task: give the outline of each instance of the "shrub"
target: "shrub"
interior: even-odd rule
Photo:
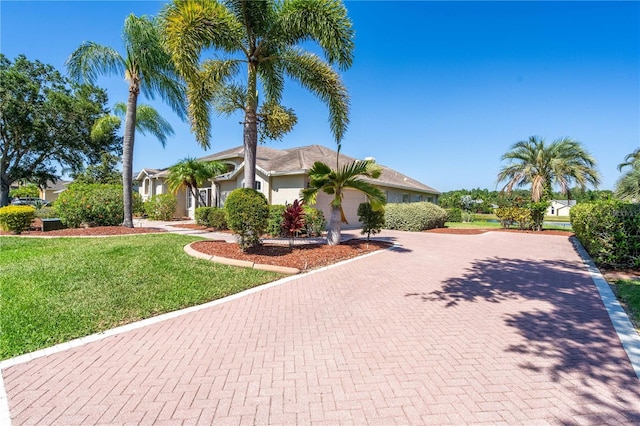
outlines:
[[[500,207],[496,209],[495,213],[504,228],[508,228],[514,223],[518,224],[519,229],[524,230],[541,230],[544,218],[544,214],[547,209],[549,204],[546,202],[533,202],[523,206],[514,206]]]
[[[269,207],[266,198],[262,193],[250,188],[241,188],[235,190],[230,193],[225,203],[225,208],[227,215],[227,223],[230,229],[238,235],[240,248],[244,251],[260,243],[260,236],[264,233],[268,223],[269,215]]]
[[[177,201],[175,196],[171,194],[158,194],[153,196],[144,202],[144,209],[148,218],[152,220],[156,220],[169,221],[173,219],[177,205]]]
[[[11,232],[14,234],[21,234],[24,230],[28,229],[35,216],[35,209],[31,206],[8,206],[0,208],[0,227],[2,230]]]
[[[387,204],[385,208],[385,228],[407,231],[421,231],[436,228],[443,227],[447,217],[447,212],[442,208],[432,203],[426,202],[418,202],[414,203],[395,203]]]
[[[454,208],[456,207],[452,208],[449,208],[445,209],[447,213],[447,222],[462,222],[462,210],[459,208]]]
[[[79,227],[82,223],[92,226],[111,226],[120,225],[123,221],[123,191],[121,185],[103,184],[71,184],[66,190],[62,192],[56,201],[55,208],[63,224],[71,228]]]
[[[371,234],[376,234],[380,232],[385,223],[385,212],[383,208],[376,210],[373,209],[370,203],[361,203],[358,208],[357,212],[359,219],[362,224],[362,229],[361,233],[367,235],[367,241],[369,241]]]
[[[314,235],[321,236],[324,231],[325,231],[327,224],[322,210],[305,205],[303,207],[305,214],[305,231],[309,236]]]
[[[36,210],[35,214],[36,218],[44,219],[51,218],[57,218],[57,212],[55,208],[50,206],[46,206],[44,207],[39,208],[41,209],[36,209]]]
[[[197,224],[211,228],[215,230],[224,230],[228,229],[226,222],[226,215],[224,209],[217,208],[213,207],[198,207],[195,211],[195,219]]]
[[[587,203],[579,203],[570,210],[570,218],[573,229],[576,236],[599,266],[611,268],[640,268],[640,205],[626,203],[616,200]]]
[[[269,206],[269,216],[267,226],[265,233],[273,237],[284,236],[283,227],[283,214],[287,206],[283,205],[276,204]]]
[[[286,235],[290,237],[290,247],[292,247],[294,238],[305,229],[305,213],[303,207],[303,203],[296,199],[295,199],[291,205],[287,205],[283,213],[282,229]]]

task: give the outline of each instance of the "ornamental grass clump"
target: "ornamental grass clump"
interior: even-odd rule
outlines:
[[[0,227],[3,231],[7,231],[19,235],[25,230],[29,228],[31,223],[35,217],[35,208],[28,206],[15,206],[12,205],[0,208]]]

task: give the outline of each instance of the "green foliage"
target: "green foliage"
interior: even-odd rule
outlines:
[[[362,229],[361,233],[367,235],[367,241],[369,241],[371,234],[376,234],[380,232],[385,223],[385,213],[384,208],[373,209],[370,203],[361,203],[358,207],[357,213],[360,221],[362,224]]]
[[[175,196],[171,194],[158,194],[151,197],[151,198],[144,202],[144,211],[149,219],[154,220],[169,221],[173,219],[177,205],[177,201]]]
[[[122,174],[117,169],[117,165],[119,161],[120,157],[109,153],[102,153],[100,163],[88,166],[83,170],[72,175],[74,183],[93,184],[97,183],[104,184],[122,185]]]
[[[447,213],[447,222],[455,222],[457,223],[462,222],[462,211],[461,209],[456,207],[451,207],[453,208],[447,208],[445,209]]]
[[[549,206],[549,203],[545,201],[533,202],[524,203],[516,202],[512,204],[499,207],[494,211],[497,217],[504,228],[510,228],[512,224],[517,224],[520,230],[541,230],[544,218],[544,214]]]
[[[266,197],[262,193],[250,188],[239,188],[230,193],[225,203],[225,208],[227,215],[227,223],[229,227],[234,233],[238,234],[239,244],[240,248],[244,251],[256,245],[260,244],[260,237],[265,231],[268,223],[269,215],[269,207]]]
[[[598,265],[602,267],[619,268],[640,268],[640,205],[625,203],[617,200],[578,204],[570,210],[571,223],[576,236]]]
[[[200,207],[195,209],[195,215],[196,223],[203,226],[217,230],[224,230],[228,229],[226,221],[226,213],[224,209],[217,208],[213,207]]]
[[[36,184],[28,184],[17,188],[13,189],[9,191],[9,195],[11,198],[22,197],[32,197],[34,198],[39,197],[39,190]]]
[[[123,208],[122,185],[100,184],[78,184],[74,183],[61,193],[56,202],[55,206],[58,216],[67,227],[74,228],[84,224],[91,226],[114,226],[122,224],[123,218]]]
[[[385,229],[392,229],[417,232],[430,229],[444,227],[447,217],[447,212],[442,208],[434,204],[427,202],[419,202],[415,203],[396,203],[388,204],[385,208]]]
[[[267,234],[273,237],[277,237],[284,236],[283,229],[283,216],[286,206],[284,205],[274,204],[276,205],[269,205],[269,216],[266,230],[265,231]]]
[[[50,218],[57,218],[58,214],[55,208],[56,207],[47,206],[43,207],[39,208],[41,209],[36,209],[36,217],[39,218],[43,219]]]
[[[101,152],[118,152],[120,139],[113,135],[96,141],[91,138],[90,131],[94,121],[106,113],[107,96],[105,91],[93,86],[72,84],[51,66],[38,61],[32,62],[21,54],[12,62],[0,53],[0,150],[0,205],[7,205],[10,185],[14,182],[24,180],[43,186],[48,181],[57,179],[60,166],[75,170],[84,164],[97,162]]]
[[[327,223],[322,210],[305,205],[304,206],[306,231],[307,235],[311,236],[312,235],[321,236],[326,229]]]
[[[624,280],[620,280],[616,282],[616,293],[619,298],[629,309],[631,315],[634,319],[637,327],[640,326],[640,281]]]
[[[28,206],[8,206],[0,208],[0,228],[5,231],[9,231],[15,234],[21,234],[24,230],[28,229],[32,221],[35,217],[35,208]]]

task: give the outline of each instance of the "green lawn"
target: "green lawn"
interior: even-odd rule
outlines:
[[[637,328],[640,328],[640,282],[628,280],[620,280],[616,282],[616,288],[618,297],[626,306],[632,320]]]
[[[184,252],[183,247],[199,238],[172,234],[154,234],[119,237],[97,238],[56,238],[52,239],[7,237],[0,237],[0,359],[8,358],[152,316],[217,299],[280,278],[278,274],[250,269],[226,266],[190,257]]]

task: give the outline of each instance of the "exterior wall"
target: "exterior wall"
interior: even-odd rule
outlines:
[[[348,224],[343,224],[344,227],[357,226],[361,225],[358,219],[357,211],[359,204],[368,201],[366,196],[358,191],[352,190],[347,190],[342,194],[344,195],[342,203],[344,213],[347,220]],[[322,210],[326,220],[329,222],[331,214],[331,203],[333,196],[323,192],[319,192],[314,207]]]
[[[60,193],[53,190],[47,189],[43,190],[39,190],[39,197],[49,202],[54,202],[58,197]]]
[[[561,216],[568,217],[570,213],[571,207],[564,204],[559,203],[554,200],[554,201],[551,202],[551,206],[547,209],[546,215],[551,216]]]
[[[269,200],[270,204],[282,204],[291,203],[296,199],[300,199],[300,190],[305,187],[305,175],[288,175],[286,176],[275,176],[271,178],[270,193],[270,198]]]

